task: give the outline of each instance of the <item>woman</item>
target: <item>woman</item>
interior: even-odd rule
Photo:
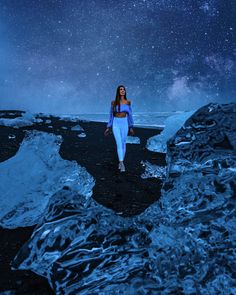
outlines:
[[[105,130],[104,135],[106,136],[110,133],[112,128],[113,133],[116,141],[118,158],[119,158],[119,164],[118,169],[120,169],[120,172],[125,172],[124,160],[126,149],[126,139],[129,131],[129,135],[134,135],[133,125],[133,121],[131,105],[131,101],[127,100],[126,95],[126,90],[124,86],[120,84],[117,88],[115,101],[112,101],[110,111],[110,116],[109,121],[107,125],[107,129]]]

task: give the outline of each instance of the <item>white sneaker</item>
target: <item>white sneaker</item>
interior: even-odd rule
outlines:
[[[125,172],[125,167],[124,163],[120,163],[120,172]]]

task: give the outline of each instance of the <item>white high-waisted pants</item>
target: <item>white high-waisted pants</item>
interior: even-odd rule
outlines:
[[[116,141],[118,158],[119,158],[119,161],[123,161],[125,156],[126,148],[126,140],[128,133],[128,122],[127,117],[117,118],[119,117],[114,117],[113,120],[112,130]]]

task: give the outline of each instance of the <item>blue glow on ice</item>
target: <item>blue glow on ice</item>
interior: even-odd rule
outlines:
[[[62,140],[61,136],[56,136],[52,134],[36,131],[26,133],[28,134],[22,143],[19,150],[15,156],[0,164],[0,173],[1,177],[0,188],[3,197],[0,200],[0,225],[4,227],[11,228],[28,226],[36,224],[43,213],[51,196],[64,186],[68,186],[75,189],[81,194],[90,197],[92,194],[92,188],[94,185],[94,179],[86,170],[75,162],[64,160],[59,156],[59,151]]]

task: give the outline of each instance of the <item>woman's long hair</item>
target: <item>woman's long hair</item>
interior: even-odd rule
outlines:
[[[120,91],[119,91],[121,87],[123,87],[125,91],[124,99],[127,100],[126,93],[126,91],[125,86],[121,85],[120,84],[117,88],[116,92],[116,96],[115,103],[113,109],[115,110],[117,105],[118,105],[118,109],[120,113]]]

